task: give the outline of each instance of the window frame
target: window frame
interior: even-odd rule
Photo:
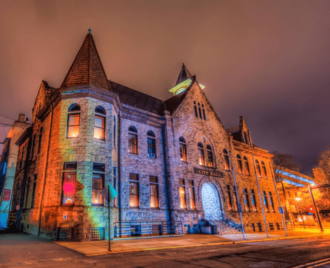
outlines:
[[[139,175],[135,173],[129,173],[129,208],[140,208],[140,197],[139,180]],[[137,206],[131,206],[131,196],[137,196]],[[137,193],[138,194],[132,194],[131,191],[131,185],[136,185]],[[131,176],[132,175],[136,175],[136,179],[132,179]]]
[[[260,179],[262,176],[261,169],[259,161],[257,159],[255,160],[256,168],[257,175]]]
[[[264,174],[264,178],[266,178],[267,180],[268,176],[266,166],[264,162],[265,161],[261,161],[261,168]]]
[[[92,186],[91,205],[94,206],[104,206],[105,202],[105,200],[103,196],[101,197],[101,203],[94,203],[93,200],[93,192],[96,191],[96,194],[98,190],[99,192],[103,190],[105,186],[105,165],[106,164],[93,162],[93,167],[92,182]],[[103,187],[98,189],[94,188],[94,179],[96,179],[101,180],[101,184]],[[102,167],[101,169],[97,169],[96,167],[98,166]],[[96,176],[98,176],[101,178],[96,178]]]
[[[106,139],[106,112],[103,106],[98,106],[96,108],[95,106],[94,123],[94,132],[93,136],[94,140],[105,141]],[[95,129],[100,129],[102,130],[103,138],[99,138],[95,137]],[[100,127],[96,126],[96,118],[97,118],[101,119],[103,123],[103,127]],[[102,110],[102,112],[98,111],[97,110],[97,109]]]
[[[226,171],[230,171],[231,170],[230,165],[229,154],[227,150],[225,149],[223,149],[223,153],[225,168]]]
[[[138,155],[138,133],[136,127],[132,126],[131,125],[128,129],[128,153],[134,155]],[[132,152],[130,151],[131,147],[130,138],[131,136],[135,136],[134,137],[135,144],[134,142],[133,144],[135,148],[135,152]]]
[[[72,103],[74,104],[71,104],[68,110],[67,119],[67,133],[66,138],[69,139],[75,139],[80,137],[80,117],[81,112],[80,105],[76,103]],[[69,131],[70,127],[76,127],[78,126],[78,135],[74,137],[75,136],[69,136]],[[70,117],[73,116],[78,116],[78,125],[72,125],[68,124],[70,123]]]
[[[244,172],[243,174],[247,176],[250,176],[251,175],[249,163],[248,159],[245,155],[243,158],[244,168]]]
[[[196,210],[196,205],[195,192],[194,181],[192,180],[188,180],[188,186],[187,184],[188,191],[189,205],[189,209],[192,210]]]
[[[75,176],[74,183],[75,184],[76,184],[77,178],[77,163],[76,161],[72,161],[70,162],[64,162],[63,168],[61,192],[61,206],[69,207],[70,206],[74,206],[75,202],[75,196],[76,190],[74,190],[73,194],[73,198],[72,203],[68,204],[67,204],[63,202],[64,194],[64,188],[63,190],[64,182],[66,174],[71,174]],[[75,164],[75,169],[67,168],[66,167],[67,164]]]
[[[204,147],[202,143],[200,142],[199,141],[197,145],[198,151],[198,162],[200,166],[205,166],[206,162],[205,164],[205,156]]]
[[[153,131],[149,130],[147,133],[147,153],[149,158],[157,158],[156,151],[156,139],[155,135]],[[153,152],[149,152],[149,149],[151,148]],[[151,147],[148,145],[150,145],[149,141],[151,141]],[[151,157],[151,154],[154,154],[154,157]]]
[[[214,162],[214,156],[212,146],[208,144],[206,147],[206,152],[207,158],[206,156],[207,162],[206,164],[207,166],[208,167],[214,168],[215,167]],[[210,155],[211,157],[211,162],[210,159]]]
[[[185,184],[185,180],[183,179],[179,179],[179,195],[180,205],[180,209],[185,210],[187,209],[186,195]],[[182,189],[183,191],[183,192],[181,191]],[[185,202],[184,203],[184,204],[181,203]],[[184,207],[182,206],[183,204],[184,206]]]
[[[160,205],[159,207],[159,186],[158,177],[156,176],[149,176],[149,180],[150,196],[150,208],[153,209],[159,209]],[[152,207],[151,204],[151,196],[154,196],[156,201],[156,206]],[[151,195],[151,188],[152,186],[155,187],[155,193],[156,193],[155,195]],[[155,181],[152,181],[152,178],[155,178]]]
[[[239,174],[243,175],[243,162],[241,157],[238,153],[236,156],[237,159],[238,169]]]
[[[187,149],[186,142],[184,138],[184,137],[181,136],[179,139],[179,145],[180,157],[180,161],[183,162],[187,162]]]

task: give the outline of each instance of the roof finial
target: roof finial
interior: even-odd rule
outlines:
[[[90,33],[91,35],[92,30],[90,27],[88,30],[89,35]]]

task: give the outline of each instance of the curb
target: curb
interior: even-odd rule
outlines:
[[[158,250],[174,249],[183,248],[191,248],[195,247],[214,246],[222,245],[239,244],[250,243],[261,242],[265,242],[281,240],[290,240],[308,238],[313,237],[328,236],[330,235],[325,235],[319,234],[317,235],[310,235],[290,237],[271,238],[261,239],[250,240],[234,241],[226,242],[212,243],[196,245],[171,246],[165,247],[149,248],[141,249],[127,250],[119,252],[107,252],[103,253],[85,254],[84,255],[88,257],[106,255],[119,254],[137,252],[149,251]]]

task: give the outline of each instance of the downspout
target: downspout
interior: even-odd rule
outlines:
[[[231,150],[230,151],[230,164],[232,172],[232,173],[234,180],[235,191],[236,197],[236,201],[240,217],[241,224],[242,228],[243,239],[247,239],[245,237],[245,231],[243,221],[242,214],[242,210],[241,206],[239,202],[239,198],[237,185],[235,173],[234,168],[232,157],[232,151],[233,151],[231,138],[229,136],[229,142]]]
[[[40,236],[41,223],[42,209],[43,202],[44,198],[45,187],[47,174],[48,163],[49,153],[50,147],[51,135],[53,120],[53,103],[51,106],[51,120],[49,132],[48,145],[47,151],[46,162],[44,174],[44,181],[42,194],[40,204],[39,221],[38,232],[38,236]]]
[[[281,207],[281,205],[277,189],[275,179],[274,173],[273,173],[274,171],[272,167],[272,165],[270,161],[269,163],[272,174],[273,181],[275,189],[276,194],[278,201],[279,207]],[[286,236],[288,236],[288,235],[285,222],[284,216],[283,212],[284,214],[284,209],[282,206],[282,211],[281,215]]]
[[[164,175],[166,183],[166,188],[167,203],[168,217],[168,221],[171,222],[172,222],[172,214],[171,197],[169,192],[170,190],[168,178],[167,170],[167,165],[166,161],[167,157],[166,146],[165,142],[166,138],[166,132],[165,127],[166,129],[166,123],[162,125],[163,146],[163,150],[164,158],[163,156],[164,164]],[[166,119],[166,114],[165,117]]]
[[[254,158],[253,153],[251,153],[252,157],[253,165],[256,179],[259,195],[259,199],[263,215],[263,216],[265,227],[267,237],[269,238],[268,230],[267,225],[266,218],[264,210],[264,205],[262,200],[260,187],[257,174],[255,165],[255,161]]]
[[[122,235],[122,217],[121,198],[121,157],[120,151],[121,153],[121,118],[119,113],[117,118],[118,120],[118,142],[117,146],[118,168],[118,209],[119,233],[119,237],[123,236]]]

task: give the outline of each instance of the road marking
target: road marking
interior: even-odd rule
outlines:
[[[330,258],[325,258],[327,259],[322,259],[317,261],[311,262],[296,266],[290,268],[308,268],[319,267],[323,265],[328,264],[330,263]]]

